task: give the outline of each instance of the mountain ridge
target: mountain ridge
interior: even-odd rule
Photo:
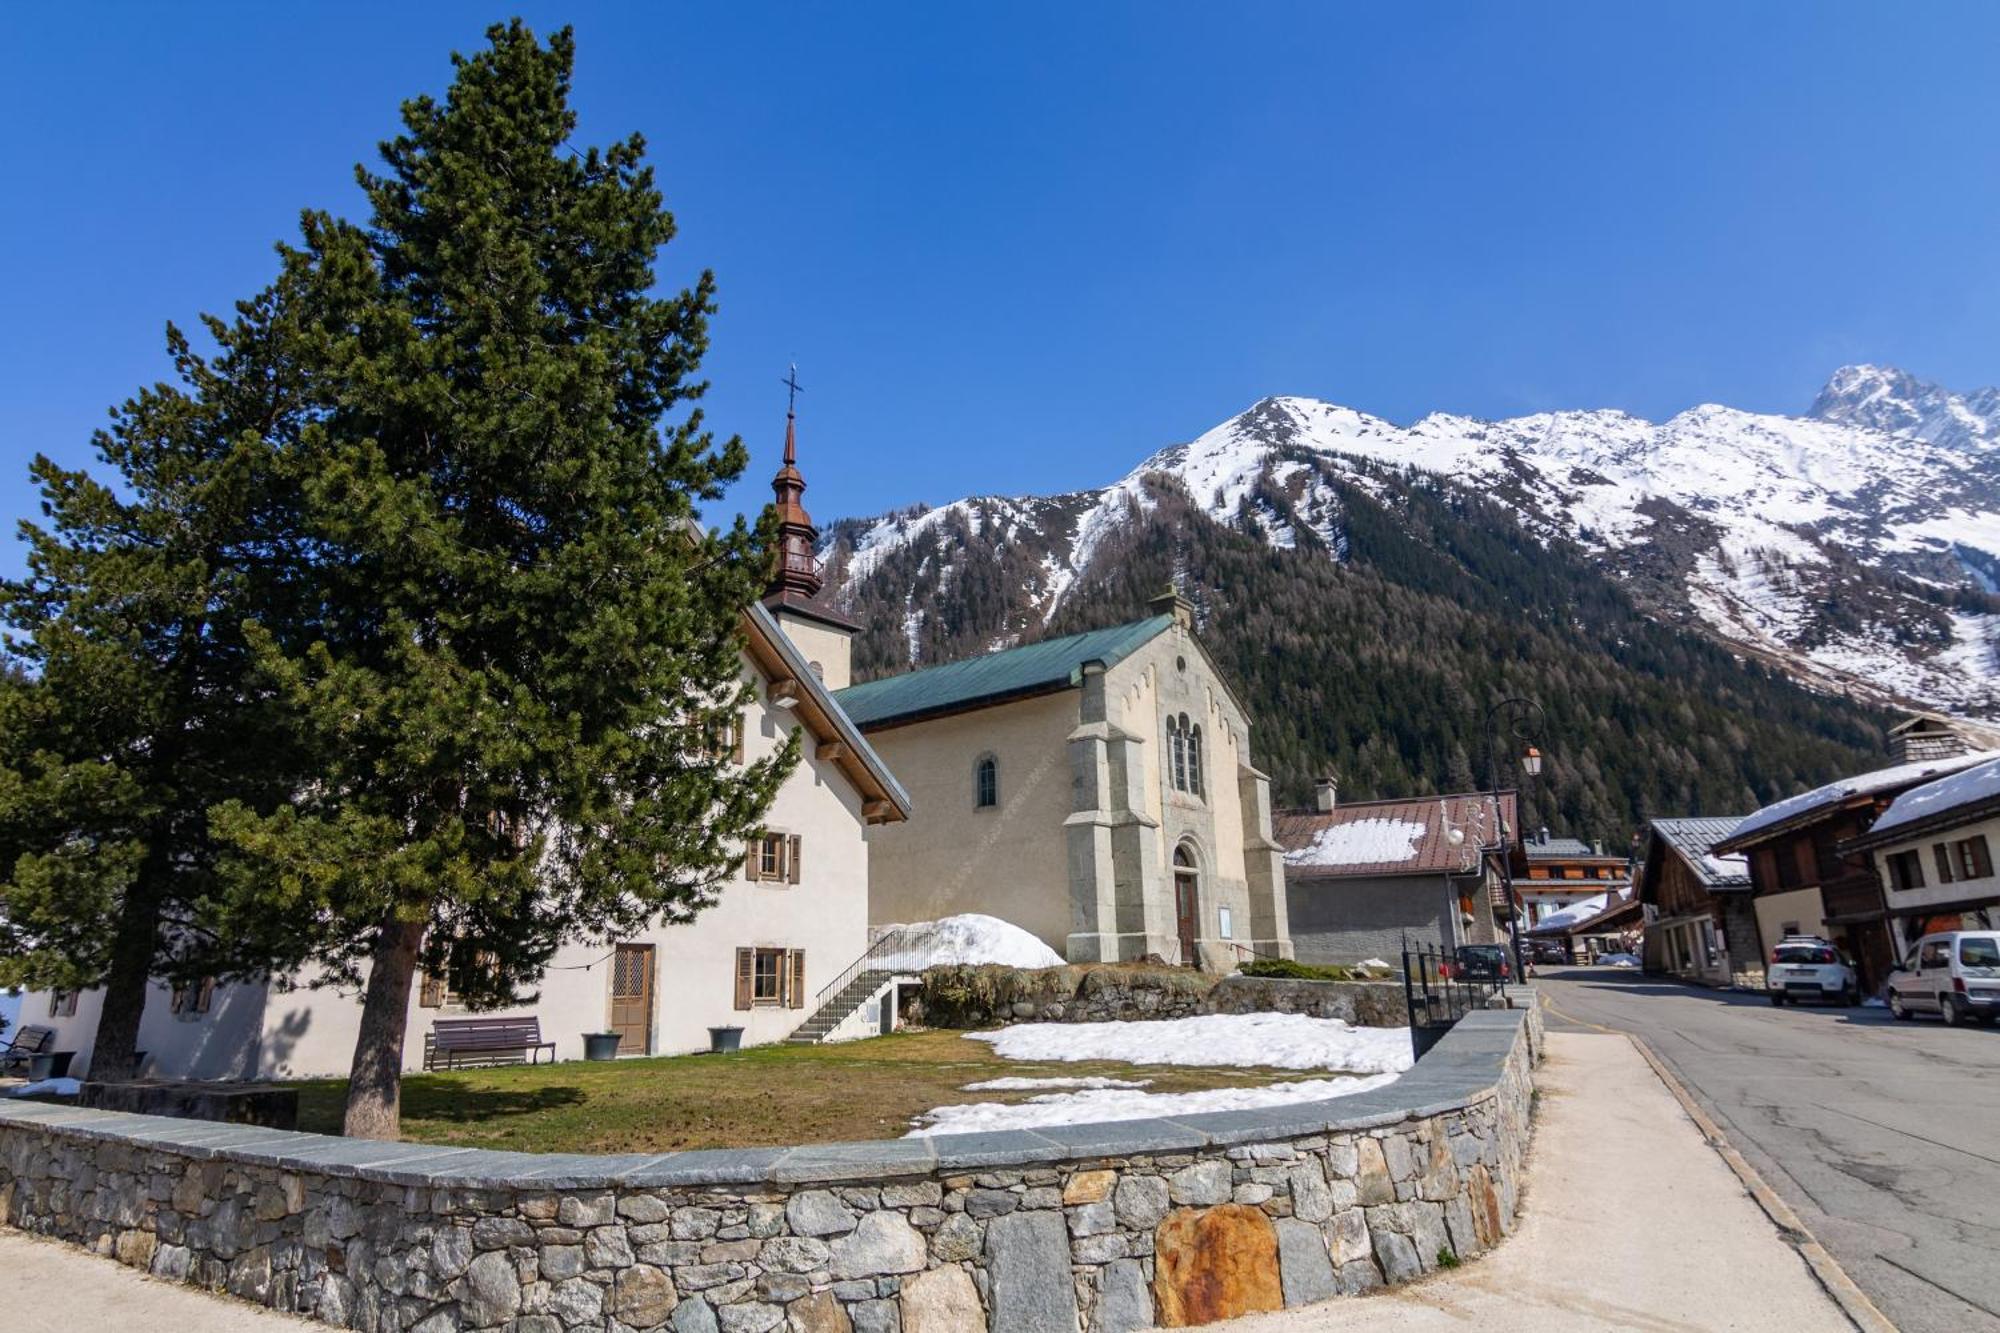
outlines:
[[[1345,485],[1379,498],[1415,474],[1500,504],[1538,544],[1573,543],[1659,623],[1703,634],[1733,651],[1775,665],[1810,687],[1879,704],[1927,707],[1983,719],[2000,716],[1994,649],[2000,622],[2000,389],[1957,393],[1895,369],[1857,364],[1835,371],[1804,416],[1780,416],[1703,403],[1656,424],[1615,408],[1548,412],[1496,421],[1432,412],[1404,427],[1350,407],[1297,396],[1270,396],[1189,441],[1160,448],[1111,485],[1046,496],[980,496],[832,525],[822,541],[837,599],[852,603],[898,553],[945,526],[976,536],[1017,586],[988,593],[1012,604],[981,649],[1040,636],[1091,572],[1107,540],[1155,504],[1149,478],[1168,476],[1208,518],[1282,550],[1312,549],[1339,563],[1347,557]],[[933,609],[905,596],[902,667],[926,663],[953,633],[926,631]]]

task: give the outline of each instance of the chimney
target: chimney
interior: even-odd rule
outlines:
[[[1538,830],[1535,841],[1539,844],[1545,846],[1549,844],[1551,840],[1551,833],[1549,829],[1546,825],[1542,825]]]
[[[1335,776],[1329,775],[1315,780],[1315,808],[1320,812],[1331,812],[1336,808],[1338,780]]]
[[[1916,714],[1890,730],[1890,754],[1892,762],[1898,765],[1950,758],[1965,754],[1968,748],[1964,735],[1946,718],[1928,714]]]

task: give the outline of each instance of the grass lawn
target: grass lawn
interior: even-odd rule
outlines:
[[[635,1152],[902,1137],[915,1117],[936,1106],[969,1102],[1026,1100],[1033,1092],[963,1092],[963,1085],[1002,1076],[1148,1078],[1151,1092],[1177,1092],[1232,1086],[1253,1086],[1325,1074],[1273,1069],[1140,1067],[1114,1062],[1040,1062],[1002,1059],[985,1043],[943,1030],[909,1032],[846,1043],[813,1046],[765,1045],[738,1053],[506,1067],[404,1077],[401,1132],[406,1140],[523,1151]],[[300,1081],[300,1130],[338,1134],[346,1084],[344,1080]]]

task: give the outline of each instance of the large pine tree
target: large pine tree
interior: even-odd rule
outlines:
[[[296,759],[267,692],[252,679],[242,620],[254,613],[276,628],[297,624],[295,602],[273,559],[284,545],[264,525],[273,508],[272,454],[303,420],[299,373],[285,353],[289,331],[282,301],[272,292],[241,306],[234,321],[206,320],[216,354],[200,356],[177,328],[167,332],[178,380],[144,390],[117,410],[95,445],[117,486],[38,456],[32,466],[47,523],[24,523],[29,572],[0,586],[0,616],[11,629],[8,670],[0,685],[0,985],[104,990],[89,1068],[101,1080],[129,1076],[150,980],[253,974],[264,962],[251,939],[207,931],[202,920],[228,849],[210,835],[209,808],[230,799],[265,808],[295,782]]]
[[[714,290],[710,274],[679,294],[653,295],[655,255],[675,231],[636,136],[603,149],[572,146],[572,38],[566,29],[543,45],[518,22],[489,31],[489,49],[460,58],[448,96],[405,103],[405,133],[382,146],[384,170],[358,173],[372,211],[366,227],[312,212],[284,266],[310,326],[301,347],[322,410],[284,461],[300,503],[290,522],[306,540],[292,575],[311,588],[323,620],[304,652],[256,630],[265,669],[315,754],[313,776],[289,805],[265,813],[240,803],[219,813],[218,826],[258,867],[233,879],[223,922],[243,938],[269,931],[336,979],[366,980],[345,1132],[377,1137],[396,1133],[406,1014],[416,969],[450,970],[459,990],[497,1004],[534,979],[566,939],[604,940],[701,910],[739,860],[797,750],[744,768],[719,757],[712,739],[748,698],[740,677],[741,615],[767,575],[769,528],[703,531],[695,508],[740,474],[747,455],[738,440],[718,444],[693,410]]]

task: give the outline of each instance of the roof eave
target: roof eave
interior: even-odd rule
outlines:
[[[898,821],[908,819],[912,809],[911,798],[861,732],[836,701],[767,608],[760,603],[751,603],[745,617],[754,632],[749,636],[752,653],[769,675],[790,677],[800,693],[801,712],[809,725],[815,722],[845,747],[846,756],[836,761],[865,797],[888,802]],[[868,822],[895,822],[887,819],[872,819]]]

